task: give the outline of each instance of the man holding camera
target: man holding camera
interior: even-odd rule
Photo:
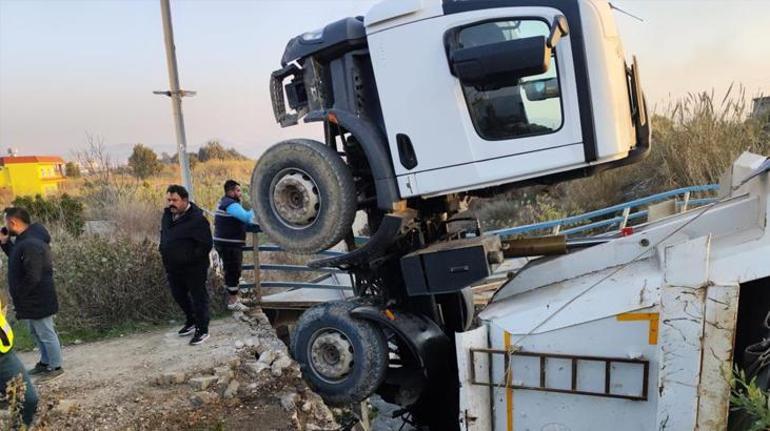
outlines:
[[[224,183],[224,195],[219,201],[215,215],[214,245],[222,261],[225,278],[226,289],[228,293],[227,306],[229,310],[238,311],[244,311],[249,308],[240,302],[239,293],[239,287],[242,268],[243,254],[243,248],[246,244],[246,231],[257,232],[259,228],[253,221],[253,214],[249,211],[245,210],[241,204],[242,191],[239,183],[231,179]]]
[[[17,319],[26,320],[31,334],[36,342],[41,355],[40,359],[33,369],[29,371],[30,375],[37,376],[42,380],[48,380],[63,375],[61,344],[54,326],[53,316],[58,312],[59,307],[53,279],[53,266],[50,245],[51,236],[40,223],[31,223],[30,215],[25,209],[17,207],[5,208],[5,218],[6,226],[0,232],[0,245],[8,257],[8,279],[9,289]],[[16,241],[10,242],[10,236],[14,236]]]
[[[194,345],[202,344],[208,337],[209,313],[209,298],[206,286],[206,282],[209,265],[209,253],[212,247],[212,237],[209,223],[200,208],[189,200],[189,192],[182,185],[172,185],[167,188],[166,198],[167,204],[162,217],[159,249],[161,254],[172,296],[185,314],[186,323],[178,333],[181,337],[194,334],[189,344]]]

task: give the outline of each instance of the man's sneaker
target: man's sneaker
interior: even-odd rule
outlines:
[[[47,370],[39,374],[38,382],[48,382],[53,380],[59,377],[65,373],[61,366],[54,369],[50,368],[45,369]]]
[[[191,340],[190,341],[190,345],[198,345],[204,342],[209,336],[208,332],[204,332],[199,330],[196,330],[195,334]]]
[[[192,334],[195,332],[196,328],[195,324],[187,324],[179,330],[178,333],[179,336],[187,336]]]
[[[31,369],[27,371],[30,376],[34,376],[39,375],[48,371],[48,365],[40,362],[39,362]]]

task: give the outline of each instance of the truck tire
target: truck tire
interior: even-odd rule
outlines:
[[[299,364],[304,378],[308,383],[328,404],[340,406],[360,402],[370,396],[380,385],[384,379],[388,368],[388,351],[386,339],[381,329],[372,323],[351,317],[348,312],[360,304],[343,301],[323,304],[307,309],[300,318],[292,335],[291,344],[292,354]]]
[[[354,182],[350,170],[334,149],[317,141],[305,139],[293,139],[278,143],[270,148],[261,156],[254,169],[251,180],[251,198],[259,224],[268,237],[287,251],[306,254],[311,254],[330,248],[342,240],[352,226],[357,206]]]

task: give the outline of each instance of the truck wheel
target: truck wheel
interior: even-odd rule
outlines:
[[[334,149],[319,142],[306,139],[293,139],[281,142],[268,149],[260,158],[253,171],[251,181],[251,196],[258,221],[263,231],[275,242],[287,251],[310,254],[330,248],[343,239],[352,225],[356,210],[356,195],[352,175],[348,167]]]
[[[324,304],[309,309],[300,317],[292,337],[291,348],[295,359],[300,365],[304,378],[315,391],[328,403],[334,405],[345,405],[362,401],[371,395],[383,381],[388,367],[388,354],[387,343],[383,333],[378,327],[367,321],[352,318],[349,313],[357,304],[343,301]]]

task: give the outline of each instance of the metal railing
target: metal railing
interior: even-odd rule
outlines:
[[[577,215],[549,221],[489,231],[484,234],[489,235],[511,236],[540,234],[547,235],[560,233],[568,236],[580,233],[594,235],[601,229],[607,230],[614,227],[618,229],[628,226],[633,222],[642,221],[648,216],[648,210],[644,208],[652,204],[674,199],[677,210],[682,212],[688,209],[713,202],[717,198],[709,197],[693,199],[691,194],[714,192],[720,188],[717,184],[702,185],[680,188]],[[299,272],[307,272],[323,274],[346,274],[346,272],[335,268],[311,268],[305,265],[265,263],[259,264],[259,253],[254,253],[256,243],[260,252],[284,252],[279,246],[270,244],[258,246],[258,233],[252,233],[253,245],[244,246],[244,251],[252,251],[254,264],[243,265],[243,269],[254,271],[254,283],[241,284],[241,288],[257,288],[261,299],[261,288],[288,288],[292,289],[305,288],[351,290],[351,286],[344,286],[322,282],[324,277],[315,281],[260,281],[260,273],[264,271]],[[319,256],[337,256],[345,253],[328,250],[318,253]],[[367,238],[358,236],[355,242],[365,242]]]
[[[505,236],[510,236],[557,229],[559,233],[567,235],[590,231],[600,228],[607,228],[615,225],[625,227],[629,221],[636,220],[647,216],[648,212],[644,209],[632,213],[633,209],[665,201],[682,195],[682,200],[677,202],[677,206],[682,210],[712,202],[715,198],[690,199],[692,193],[716,191],[720,187],[716,184],[710,184],[680,188],[596,210],[577,215],[550,221],[489,231],[485,234]],[[574,226],[565,230],[561,229],[568,226]],[[608,216],[610,218],[596,220]]]

